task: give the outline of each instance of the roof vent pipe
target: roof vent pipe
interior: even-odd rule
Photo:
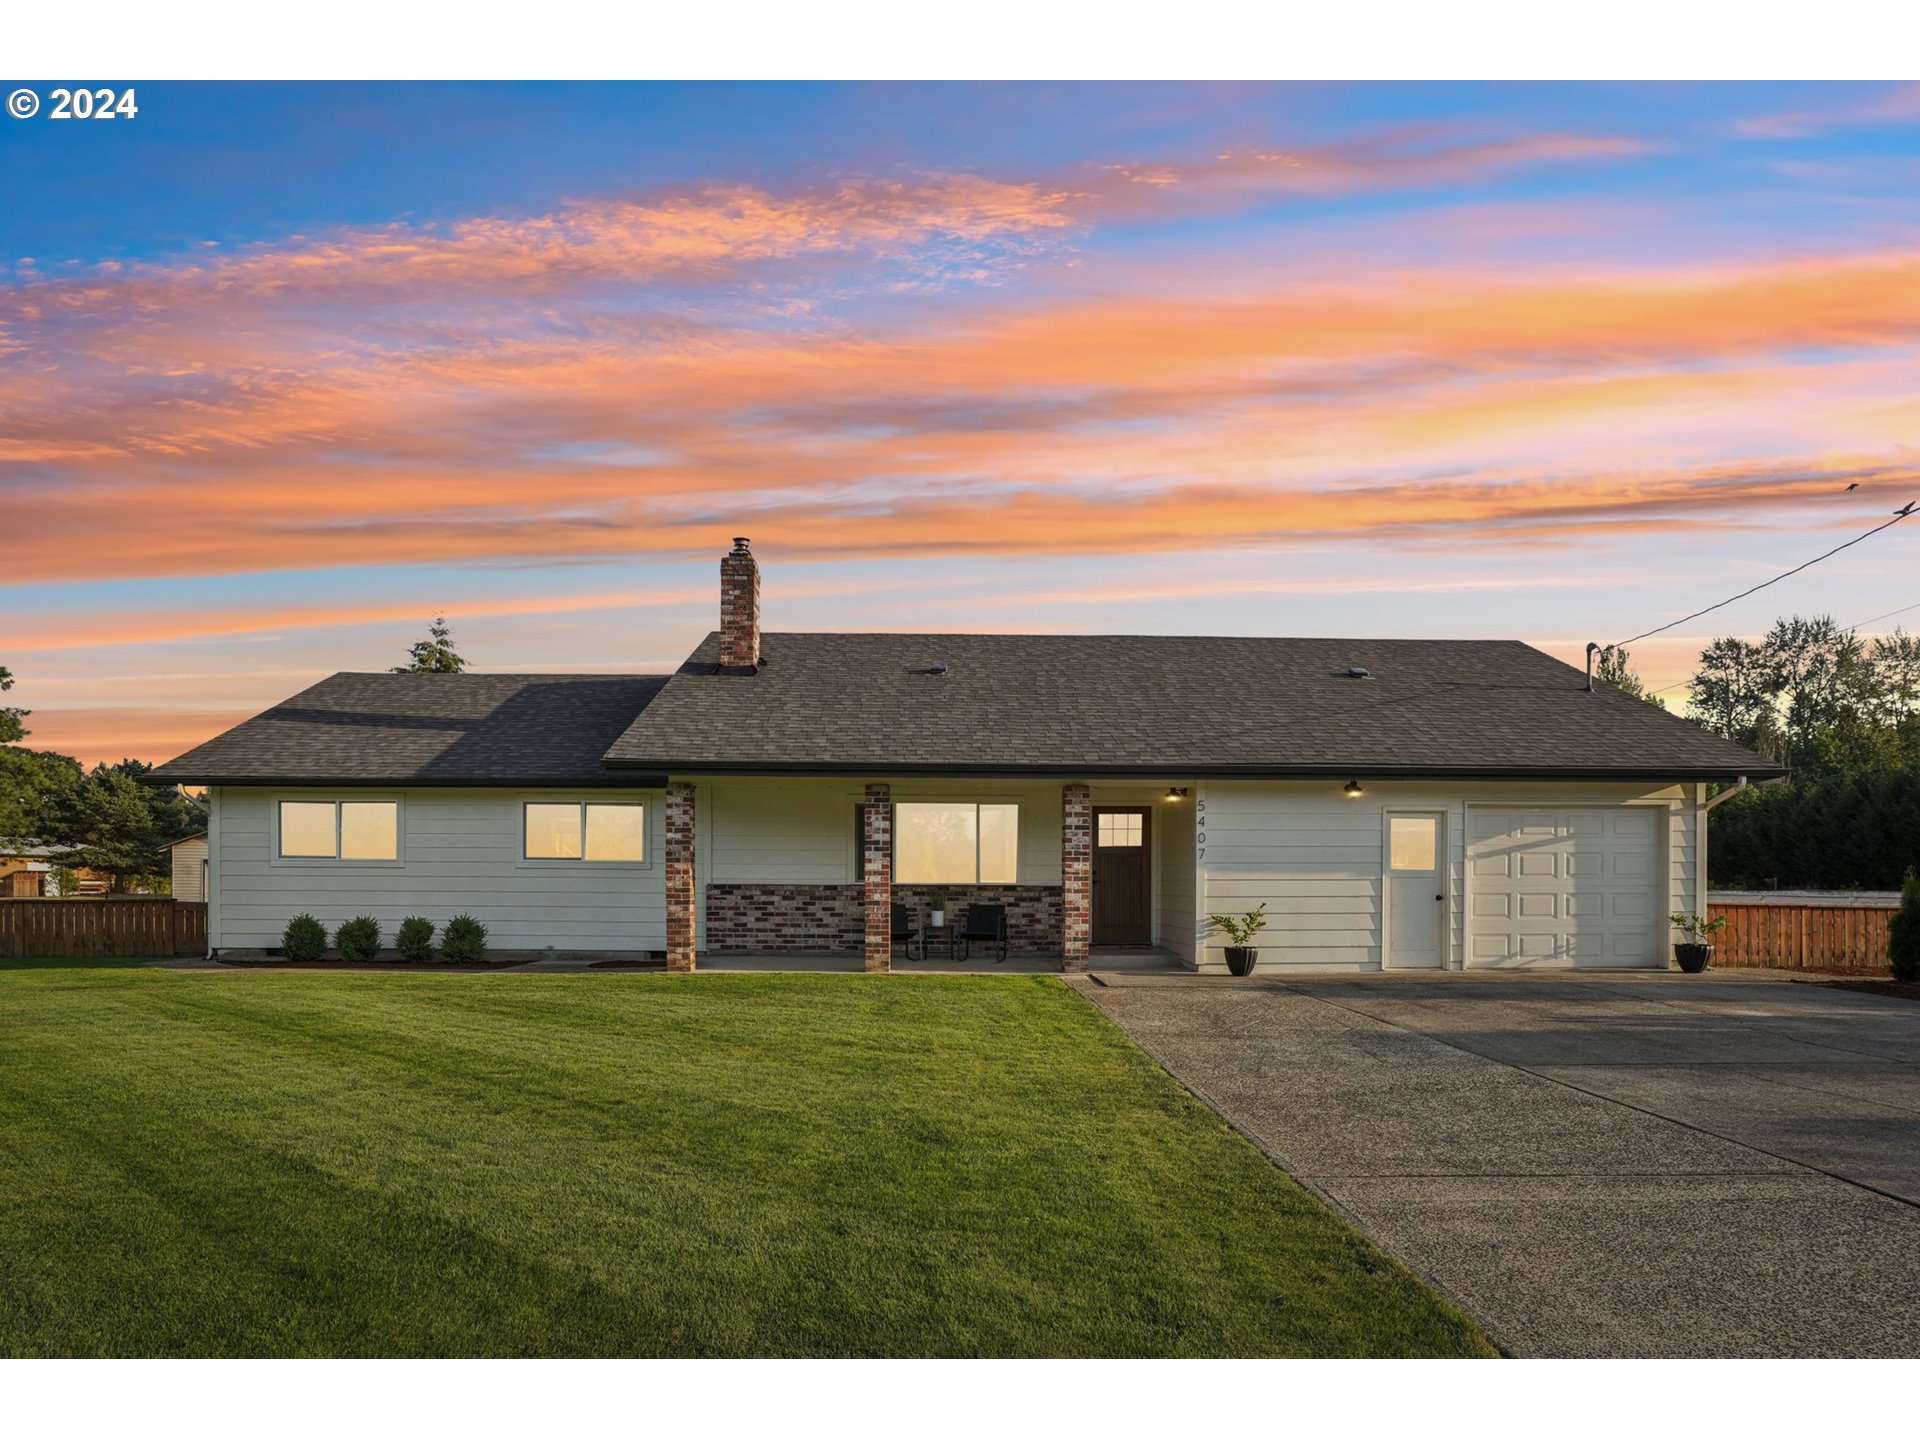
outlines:
[[[1585,688],[1588,693],[1594,692],[1594,663],[1596,654],[1604,648],[1593,642],[1588,642],[1586,649],[1586,679]]]

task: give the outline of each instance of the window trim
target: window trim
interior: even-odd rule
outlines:
[[[1383,830],[1383,874],[1389,878],[1400,876],[1444,875],[1450,859],[1444,852],[1444,811],[1435,810],[1385,811]],[[1395,864],[1393,856],[1393,830],[1395,822],[1403,820],[1425,821],[1430,827],[1433,858],[1429,867],[1403,868]]]
[[[515,863],[518,868],[549,869],[585,869],[596,873],[604,871],[641,871],[653,868],[655,847],[651,796],[644,794],[615,799],[605,795],[555,794],[529,793],[517,798],[515,808]],[[584,856],[586,808],[591,805],[641,809],[642,858],[638,860],[593,860]],[[527,854],[527,809],[533,805],[573,805],[580,812],[582,855],[575,857],[532,857]]]
[[[890,803],[891,872],[893,884],[944,886],[1014,886],[1020,884],[1023,843],[1023,802],[1020,798],[993,796],[970,796],[915,795],[895,798]],[[970,880],[903,880],[900,876],[901,831],[899,810],[901,805],[970,805],[976,810],[975,833],[975,877]],[[980,854],[981,832],[977,813],[980,806],[1007,806],[1014,810],[1014,870],[1013,879],[988,881],[980,878]]]
[[[338,791],[272,792],[270,801],[268,865],[278,867],[393,868],[406,863],[406,820],[404,795],[396,792],[343,793]],[[395,827],[395,855],[392,859],[344,858],[339,855],[342,804],[389,804],[394,807]],[[333,807],[335,854],[331,856],[289,856],[282,853],[281,815],[283,804],[329,804]]]

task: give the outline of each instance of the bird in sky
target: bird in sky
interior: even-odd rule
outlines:
[[[1853,482],[1846,487],[1846,491],[1849,493],[1858,489],[1859,487],[1859,482]]]

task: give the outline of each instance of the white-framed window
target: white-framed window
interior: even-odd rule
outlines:
[[[276,855],[278,859],[392,862],[399,859],[399,802],[394,800],[281,799],[276,806]]]
[[[644,802],[528,801],[523,803],[523,859],[531,861],[571,861],[591,863],[644,863],[646,859],[646,808]]]
[[[1437,871],[1438,865],[1438,842],[1439,820],[1433,815],[1391,816],[1389,822],[1389,867],[1391,871],[1422,873]]]
[[[1011,803],[901,801],[894,805],[894,878],[901,883],[969,884],[974,883],[1012,884],[1017,880],[1019,806]]]

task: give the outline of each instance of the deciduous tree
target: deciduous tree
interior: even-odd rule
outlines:
[[[1630,651],[1618,646],[1609,646],[1600,650],[1596,656],[1594,676],[1596,680],[1663,709],[1667,708],[1663,699],[1648,693],[1637,672],[1632,668]]]

